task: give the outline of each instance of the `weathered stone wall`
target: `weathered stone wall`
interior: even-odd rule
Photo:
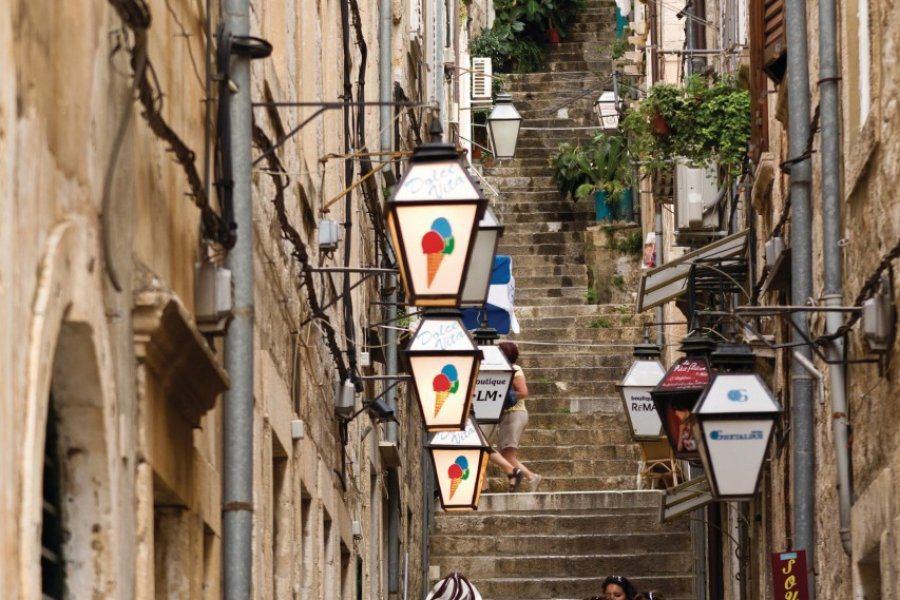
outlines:
[[[148,126],[148,106],[134,102],[131,52],[136,38],[108,3],[11,2],[0,10],[0,192],[4,218],[0,224],[0,323],[3,331],[0,472],[8,483],[0,499],[0,571],[8,597],[39,597],[43,437],[51,392],[63,425],[61,442],[73,458],[64,464],[69,588],[76,597],[220,597],[222,411],[221,339],[208,346],[193,324],[194,266],[200,255],[198,196],[166,145]],[[364,598],[387,598],[386,472],[378,447],[385,430],[363,415],[350,424],[347,446],[342,445],[333,409],[335,359],[324,340],[325,318],[335,327],[338,347],[346,351],[340,303],[310,321],[309,294],[328,304],[336,295],[326,274],[304,280],[276,215],[277,177],[288,184],[283,193],[286,211],[314,265],[343,265],[343,245],[333,257],[318,253],[315,230],[321,216],[353,221],[350,266],[379,266],[367,205],[356,189],[347,214],[342,197],[328,205],[346,186],[342,159],[319,160],[344,151],[342,112],[332,110],[315,119],[279,151],[285,174],[273,173],[265,160],[254,168],[255,366],[253,579],[256,598],[355,598],[356,559],[362,557]],[[290,0],[252,4],[252,32],[274,43],[273,57],[253,63],[253,100],[337,101],[343,91],[339,1],[307,4]],[[154,109],[193,153],[192,166],[203,178],[206,96],[204,2],[151,0],[147,43]],[[409,553],[410,590],[421,586],[419,547],[422,534],[421,444],[417,409],[400,402],[400,558]],[[377,3],[360,3],[360,27],[368,48],[365,101],[377,98]],[[273,142],[314,112],[315,107],[254,110],[255,125]],[[365,340],[363,324],[382,320],[373,283],[354,289],[352,325],[357,340]],[[352,150],[379,149],[377,109],[367,108],[364,140],[351,143]],[[358,67],[362,59],[351,24],[351,79],[354,98],[360,92]],[[306,426],[303,440],[292,440],[290,423],[299,418]],[[395,22],[395,47],[403,47],[404,22]],[[346,450],[346,490],[341,482],[342,450]],[[361,521],[361,539],[351,535],[351,521]],[[364,399],[380,394],[380,386],[367,386]]]

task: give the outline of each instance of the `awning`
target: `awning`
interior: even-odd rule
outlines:
[[[701,248],[678,257],[657,268],[648,271],[641,277],[637,298],[636,312],[640,312],[663,304],[686,292],[688,276],[692,265],[699,259],[724,258],[743,255],[746,250],[749,228],[740,232],[716,241]]]

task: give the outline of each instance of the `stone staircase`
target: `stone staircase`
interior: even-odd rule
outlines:
[[[694,599],[690,533],[686,521],[665,525],[659,523],[660,491],[638,490],[639,451],[631,438],[615,386],[631,362],[631,346],[640,340],[644,322],[630,306],[588,304],[589,288],[609,284],[594,280],[585,259],[586,230],[594,223],[594,204],[562,199],[551,181],[548,161],[560,142],[589,139],[596,119],[591,110],[611,67],[605,52],[614,37],[613,3],[608,0],[590,0],[585,14],[561,44],[550,49],[545,73],[514,75],[506,86],[524,119],[516,158],[483,170],[487,179],[501,194],[493,206],[506,228],[498,253],[512,255],[516,289],[516,312],[522,332],[510,338],[519,343],[520,359],[529,383],[529,425],[523,438],[520,459],[545,478],[536,493],[505,494],[506,480],[501,471],[491,465],[490,493],[484,494],[477,513],[437,513],[431,535],[430,562],[442,575],[458,569],[476,585],[485,600],[581,599],[600,593],[601,580],[612,573],[631,578],[641,590],[658,590],[671,600]]]

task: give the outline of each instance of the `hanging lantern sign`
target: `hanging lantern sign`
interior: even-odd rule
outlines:
[[[760,376],[754,373],[719,373],[714,376],[710,384],[694,409],[692,416],[694,437],[699,442],[700,454],[705,470],[709,474],[713,493],[716,497],[726,499],[748,499],[754,496],[758,487],[764,461],[775,422],[782,410],[779,404]]]
[[[709,383],[710,377],[710,369],[706,357],[687,356],[679,359],[669,370],[660,382],[650,393],[666,434],[677,458],[689,460],[700,458],[696,441],[688,419],[695,404]]]
[[[472,257],[463,288],[460,305],[464,307],[482,308],[486,302],[499,240],[504,230],[492,208],[487,207],[479,225]]]
[[[386,217],[388,228],[408,302],[416,306],[458,307],[475,241],[478,224],[484,212],[486,201],[461,162],[453,146],[440,142],[440,129],[432,127],[433,141],[417,148],[411,157],[409,169],[386,204]]]
[[[477,510],[483,485],[485,479],[490,447],[483,433],[474,420],[469,419],[463,431],[438,432],[431,435],[426,446],[431,455],[442,506],[446,512]]]
[[[522,117],[513,104],[511,95],[507,93],[499,93],[496,98],[495,105],[487,120],[487,125],[492,154],[498,159],[509,159],[514,158]]]
[[[405,352],[425,426],[431,432],[438,431],[459,430],[464,427],[471,408],[473,388],[477,377],[481,353],[458,316],[446,315],[434,316],[430,314],[422,320]]]
[[[473,410],[474,416],[478,423],[499,423],[506,396],[510,388],[515,371],[499,347],[491,345],[478,346],[483,355],[475,387],[473,402]]]
[[[662,432],[662,424],[650,393],[667,372],[658,359],[660,352],[659,347],[646,341],[636,346],[633,354],[636,358],[621,383],[617,385],[619,389],[635,441],[654,441],[659,439]]]

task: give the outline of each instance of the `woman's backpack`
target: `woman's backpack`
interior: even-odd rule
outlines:
[[[517,392],[511,386],[504,400],[503,406],[503,410],[507,410],[515,406],[518,400],[517,396]]]

